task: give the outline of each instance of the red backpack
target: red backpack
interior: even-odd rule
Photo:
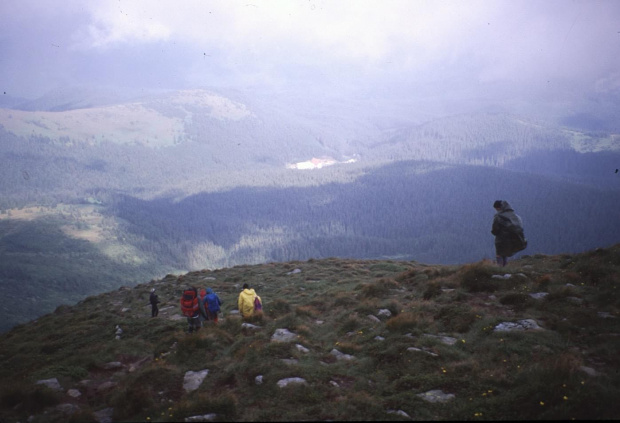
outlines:
[[[183,293],[180,301],[181,305],[182,314],[188,317],[193,317],[198,310],[199,310],[199,306],[197,293],[195,289],[186,289]]]

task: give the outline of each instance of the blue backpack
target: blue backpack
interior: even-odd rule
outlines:
[[[218,312],[220,309],[220,301],[218,297],[215,293],[211,293],[206,295],[206,302],[208,306],[209,311],[212,312]]]

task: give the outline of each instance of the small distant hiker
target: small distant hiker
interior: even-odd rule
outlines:
[[[191,287],[184,290],[180,299],[182,313],[187,317],[188,327],[188,332],[191,333],[195,330],[197,331],[201,328],[200,313],[200,308],[197,289],[195,287]]]
[[[496,260],[498,265],[504,267],[507,263],[507,259],[527,247],[527,241],[524,235],[522,220],[514,211],[510,204],[504,200],[498,200],[494,202],[493,207],[497,212],[494,217],[491,232],[495,237]]]
[[[158,313],[158,305],[159,301],[158,296],[155,292],[155,288],[151,289],[150,297],[149,301],[150,300],[152,315],[151,317],[157,317]]]
[[[212,321],[216,324],[218,323],[218,315],[222,302],[219,297],[211,288],[207,288],[205,297],[203,301],[207,313],[208,319]]]
[[[262,311],[262,302],[261,298],[257,295],[254,289],[250,288],[246,282],[243,286],[243,289],[239,295],[238,302],[238,308],[244,319],[248,319],[255,315],[255,312]]]

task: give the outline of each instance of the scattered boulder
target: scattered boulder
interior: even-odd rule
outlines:
[[[297,268],[292,271],[288,272],[287,275],[289,275],[301,273],[301,269]]]
[[[255,384],[257,385],[261,385],[263,382],[263,375],[259,375],[255,377]]]
[[[50,379],[40,380],[35,383],[38,384],[44,385],[53,390],[57,391],[61,391],[62,389],[57,378],[52,378]]]
[[[377,314],[379,316],[391,317],[392,315],[391,311],[387,309],[380,309]]]
[[[79,398],[82,394],[79,390],[75,389],[69,389],[67,392],[68,395],[74,398]]]
[[[579,369],[590,376],[595,377],[599,375],[599,373],[594,369],[590,367],[582,366]]]
[[[112,423],[112,417],[114,412],[114,408],[106,408],[92,413],[95,419],[98,423]]]
[[[106,381],[101,384],[96,388],[98,392],[103,392],[111,389],[117,386],[118,384],[117,382],[111,381]]]
[[[617,318],[609,312],[602,311],[597,313],[598,317],[603,318]]]
[[[422,349],[415,347],[410,347],[406,349],[408,350],[406,351],[413,352],[423,352],[429,355],[436,357],[439,355],[426,349]]]
[[[502,275],[492,275],[492,278],[495,279],[506,280],[511,278],[513,276],[510,274],[506,274]]]
[[[548,294],[547,292],[541,292],[537,293],[530,293],[529,296],[535,299],[541,299],[545,298]]]
[[[380,323],[381,322],[379,318],[373,315],[368,315],[367,318],[376,323]]]
[[[272,343],[273,342],[290,342],[298,338],[298,335],[289,331],[290,330],[282,328],[280,329],[276,329],[274,333],[271,338]]]
[[[300,344],[296,344],[296,349],[301,352],[304,353],[308,353],[311,351],[305,347],[304,346]]]
[[[384,341],[385,339],[384,337],[380,336],[376,336],[374,339],[374,340],[379,341]]]
[[[259,326],[248,323],[242,323],[241,328],[242,326],[242,329],[254,330],[258,330],[262,328]]]
[[[525,319],[515,322],[504,322],[499,324],[494,328],[494,332],[518,331],[535,330],[544,330],[537,323],[534,319]]]
[[[104,370],[112,370],[121,369],[123,366],[121,362],[116,361],[114,362],[110,362],[100,365],[99,367]]]
[[[442,403],[446,402],[455,398],[455,394],[449,394],[445,393],[441,390],[432,390],[424,393],[417,394],[417,396],[421,398],[426,401],[433,403]]]
[[[197,389],[201,384],[209,372],[208,368],[197,372],[191,371],[186,372],[184,376],[183,387],[186,392],[191,392]]]
[[[402,417],[411,419],[411,418],[405,411],[401,410],[387,410],[387,414],[394,414]]]
[[[341,352],[336,349],[331,349],[333,350],[329,353],[334,356],[335,356],[337,360],[342,360],[349,361],[355,359],[355,357],[351,355],[347,354]]]
[[[288,358],[290,359],[281,359],[282,362],[288,365],[294,365],[298,364],[298,360],[293,358]]]
[[[449,345],[454,345],[457,341],[457,339],[452,337],[442,335],[438,335],[426,334],[424,336],[433,338],[437,339],[443,343]]]
[[[298,377],[291,377],[293,378],[288,378],[279,380],[277,383],[278,387],[282,388],[292,384],[298,384],[307,385],[307,381],[305,379]]]
[[[193,416],[185,418],[183,422],[205,422],[214,421],[217,417],[218,416],[214,413],[209,413],[209,414]]]

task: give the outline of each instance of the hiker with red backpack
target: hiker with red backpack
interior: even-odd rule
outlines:
[[[242,292],[239,294],[238,303],[238,308],[244,319],[249,319],[253,316],[257,314],[262,313],[262,302],[261,298],[257,295],[254,289],[250,288],[248,284],[244,283]]]
[[[191,287],[184,290],[180,300],[182,313],[187,317],[188,325],[188,332],[191,333],[195,330],[198,331],[201,326],[201,316],[200,303],[197,290],[195,287]]]

